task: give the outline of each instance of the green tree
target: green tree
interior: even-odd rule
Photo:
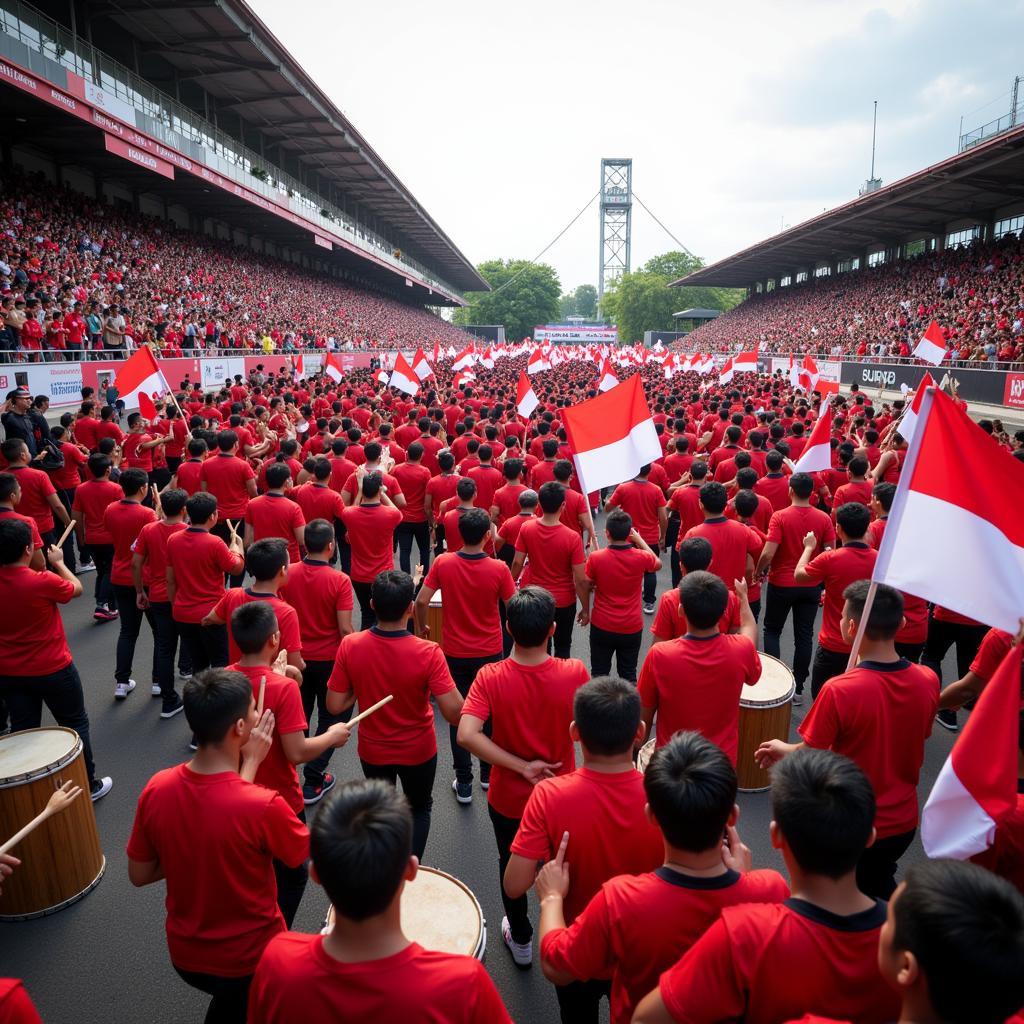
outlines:
[[[597,290],[595,286],[588,284],[578,285],[574,290],[563,295],[560,300],[560,316],[563,320],[571,316],[579,316],[591,320],[597,317]]]
[[[601,314],[618,326],[620,340],[629,343],[642,340],[646,330],[672,330],[677,326],[671,315],[679,310],[700,306],[724,311],[734,307],[744,296],[743,290],[706,287],[669,287],[670,283],[704,266],[702,259],[680,251],[672,251],[652,258],[638,271],[624,274],[614,282],[603,298]]]
[[[512,342],[531,335],[535,326],[556,320],[559,316],[560,282],[554,269],[546,264],[533,264],[525,260],[489,260],[478,265],[477,270],[492,287],[491,292],[470,292],[465,295],[468,305],[454,311],[453,322],[457,325],[504,325],[508,339]]]

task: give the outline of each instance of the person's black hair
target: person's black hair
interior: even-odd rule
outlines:
[[[6,518],[0,518],[0,565],[11,565],[19,561],[33,542],[32,532],[29,524],[19,519]]]
[[[634,684],[611,675],[592,679],[576,691],[573,706],[573,716],[583,746],[590,754],[604,757],[627,754],[631,752],[641,718],[641,704],[639,692]]]
[[[333,471],[333,467],[328,459],[323,457],[317,457],[314,461],[312,473],[314,478],[318,481],[325,481],[329,479]]]
[[[211,668],[197,673],[185,682],[182,693],[185,717],[198,746],[221,743],[238,720],[247,718],[253,697],[252,685],[245,674],[223,668]]]
[[[738,443],[742,435],[741,427],[737,425],[731,425],[726,429],[725,434],[729,443],[734,444]]]
[[[144,470],[137,468],[127,468],[120,473],[119,483],[125,496],[136,494],[148,488],[148,475]]]
[[[374,610],[379,621],[388,622],[395,622],[405,613],[415,596],[415,585],[411,576],[407,573],[400,570],[387,570],[378,574],[371,586],[371,596]]]
[[[222,430],[217,436],[217,445],[221,452],[230,452],[238,443],[238,436],[235,430]]]
[[[773,473],[778,472],[782,468],[784,461],[782,453],[775,449],[768,451],[765,458],[766,468]]]
[[[892,639],[899,631],[902,625],[904,613],[904,598],[900,591],[886,584],[879,583],[877,587],[864,635],[870,640],[877,641]],[[859,622],[865,608],[870,581],[865,579],[853,582],[844,589],[842,597],[850,607],[851,615]]]
[[[799,472],[793,474],[789,479],[789,486],[796,497],[802,500],[808,499],[812,494],[814,487],[814,481],[810,474],[803,472]]]
[[[379,442],[369,442],[364,447],[364,454],[365,458],[368,463],[373,463],[380,459],[382,452],[382,447]]]
[[[516,458],[507,458],[504,463],[503,468],[503,475],[506,480],[512,481],[520,477],[523,471],[523,460]]]
[[[712,481],[702,485],[699,491],[699,499],[706,512],[716,516],[723,514],[727,504],[728,496],[725,487],[720,483]]]
[[[749,466],[738,468],[736,476],[736,483],[738,488],[742,490],[751,490],[758,480],[758,475],[756,470]],[[748,453],[739,453],[743,455]]]
[[[281,570],[289,564],[288,542],[281,537],[268,537],[255,542],[245,552],[245,569],[258,582],[266,582],[275,578]]]
[[[736,801],[737,775],[729,757],[716,745],[697,732],[683,731],[674,734],[669,741],[654,752],[644,776],[644,790],[652,813],[668,843],[675,848],[697,853],[720,847],[725,828]]]
[[[803,747],[786,756],[773,767],[771,778],[772,815],[800,867],[807,872],[836,880],[854,871],[867,845],[873,828],[876,804],[872,786],[864,772],[851,760],[832,751]]]
[[[733,461],[738,470],[742,470],[751,466],[751,457],[749,452],[740,450],[733,457]]]
[[[871,522],[871,514],[867,506],[859,502],[846,502],[836,510],[836,524],[841,527],[850,540],[861,540],[865,535]]]
[[[201,438],[193,437],[188,443],[187,449],[189,456],[195,458],[200,458],[208,449],[206,441]]]
[[[341,457],[344,456],[350,443],[344,438],[335,438],[331,444],[331,454]],[[282,448],[284,443],[282,442]]]
[[[872,492],[873,496],[878,502],[886,513],[890,512],[896,491],[896,485],[888,482],[880,482],[874,485]]]
[[[183,510],[189,497],[186,490],[179,488],[171,488],[163,491],[159,497],[161,508],[165,516],[178,516]]]
[[[451,472],[455,465],[455,459],[452,451],[440,451],[437,457],[438,465],[442,472],[446,473]]]
[[[867,473],[870,467],[868,460],[862,456],[853,456],[848,463],[848,470],[853,476],[862,477]]]
[[[996,874],[968,861],[937,859],[916,863],[906,871],[903,885],[891,904],[893,924],[892,951],[913,953],[926,982],[929,999],[937,1018],[951,1024],[1001,1024],[1024,1005],[1024,898],[1014,886]]]
[[[463,511],[458,518],[458,530],[465,545],[475,545],[481,543],[487,535],[491,526],[491,521],[487,512],[479,507]]]
[[[544,458],[546,459],[550,459],[556,456],[558,450],[559,444],[557,440],[553,438],[548,438],[543,441],[541,446]]]
[[[0,447],[0,452],[8,463],[13,463],[20,459],[23,450],[28,451],[27,445],[21,438],[11,437],[4,440]]]
[[[476,483],[471,478],[465,477],[461,477],[456,486],[456,495],[460,500],[465,501],[472,499],[477,493]]]
[[[15,474],[6,472],[0,472],[0,501],[10,501],[19,485]]]
[[[609,511],[606,518],[605,527],[611,539],[617,543],[622,543],[628,539],[633,526],[632,520],[628,513],[617,507]]]
[[[189,521],[194,525],[201,525],[207,522],[217,510],[217,498],[208,492],[197,492],[187,499],[186,510]]]
[[[374,499],[378,497],[383,483],[382,475],[378,472],[371,472],[364,475],[362,479],[362,493],[365,498]]]
[[[734,504],[737,514],[745,518],[750,518],[756,513],[760,503],[759,499],[756,493],[749,489],[744,489],[737,492],[734,500]]]
[[[287,483],[291,476],[291,470],[287,463],[283,462],[274,462],[267,468],[266,475],[266,482],[269,489],[278,489],[283,487]]]
[[[272,635],[279,631],[279,623],[274,608],[267,602],[258,600],[241,604],[232,612],[230,625],[235,644],[243,654],[250,655],[258,654],[264,647]]]
[[[554,623],[556,606],[554,598],[548,590],[535,585],[528,585],[519,589],[509,600],[506,605],[506,617],[508,631],[517,645],[526,648],[536,648],[546,643],[551,627]]]
[[[567,459],[561,459],[555,462],[553,469],[553,475],[555,480],[567,487],[572,475],[572,465]]]
[[[304,545],[309,555],[318,555],[323,553],[331,542],[335,539],[334,526],[326,520],[321,518],[317,518],[306,524],[304,531]]]
[[[723,616],[727,608],[729,591],[723,581],[717,576],[709,572],[697,570],[686,574],[679,583],[680,602],[689,625],[698,629],[708,629],[714,626]]]
[[[709,467],[707,463],[701,460],[695,460],[691,465],[690,469],[691,479],[695,482],[706,478],[709,471]]]
[[[417,441],[412,441],[406,451],[407,461],[416,462],[422,459],[425,450],[421,442]]]
[[[712,544],[705,537],[692,537],[683,540],[679,547],[679,557],[680,563],[687,573],[706,570],[710,564],[713,556]]]
[[[487,463],[492,457],[493,453],[493,449],[491,445],[484,443],[479,446],[477,453],[481,463]]]
[[[553,480],[543,483],[538,491],[539,504],[545,514],[557,513],[565,501],[565,487],[559,482]]]
[[[359,922],[382,914],[391,904],[400,888],[412,851],[412,817],[407,800],[391,784],[379,779],[358,779],[339,785],[322,800],[310,828],[310,853],[317,876],[337,913],[345,919]]]

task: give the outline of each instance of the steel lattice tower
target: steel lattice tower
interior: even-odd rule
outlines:
[[[599,305],[604,294],[606,285],[630,269],[631,247],[631,214],[632,200],[631,181],[632,159],[604,158],[601,163],[600,218],[600,261],[598,295]]]

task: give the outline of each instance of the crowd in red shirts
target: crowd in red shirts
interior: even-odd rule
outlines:
[[[1024,1003],[1024,796],[978,865],[936,860],[899,870],[920,821],[917,787],[932,724],[958,729],[957,710],[977,697],[1016,638],[880,585],[869,611],[865,595],[907,449],[897,430],[903,407],[852,389],[829,406],[832,466],[808,475],[795,466],[821,410],[819,397],[794,392],[784,375],[742,375],[727,387],[647,366],[641,372],[663,456],[604,494],[585,494],[574,474],[563,410],[596,395],[597,365],[575,360],[531,379],[540,404],[526,421],[515,413],[519,356],[454,389],[448,360],[411,398],[356,370],[343,382],[276,376],[229,380],[217,394],[181,385],[153,422],[84,403],[61,443],[77,472],[37,469],[22,438],[5,440],[0,478],[0,690],[15,730],[39,725],[42,705],[88,738],[88,717],[57,607],[81,595],[74,557],[94,567],[97,622],[119,622],[113,700],[130,698],[136,640],[145,623],[154,636],[152,692],[166,721],[185,713],[195,753],[187,763],[159,771],[141,792],[127,852],[134,885],[165,884],[168,955],[183,981],[211,997],[208,1020],[281,1024],[322,1017],[499,1022],[509,1018],[488,972],[470,957],[431,952],[402,935],[400,896],[429,857],[433,799],[485,800],[498,856],[503,918],[493,932],[521,970],[540,960],[566,1022],[595,1022],[607,997],[613,1022],[1006,1022]],[[738,827],[739,694],[759,684],[785,630],[793,628],[795,703],[810,702],[796,739],[768,739],[752,756],[771,773],[772,841],[787,871],[756,870]],[[308,883],[307,859],[333,906],[333,923],[318,937],[289,930]],[[356,739],[362,778],[340,782],[329,770],[332,750],[349,742],[354,708],[367,712]],[[74,520],[77,540],[41,553],[63,512]],[[21,988],[0,982],[18,1023],[35,1020]],[[960,678],[940,690],[943,658],[956,646]],[[87,750],[93,799],[111,791]],[[450,727],[448,751],[438,751],[434,705]],[[585,629],[588,658],[572,658],[572,635]],[[668,563],[673,586],[658,596],[657,573]],[[859,664],[845,666],[863,618]],[[645,628],[656,641],[638,665]],[[1024,461],[1024,437],[1004,442]]]

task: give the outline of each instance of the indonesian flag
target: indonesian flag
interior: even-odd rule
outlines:
[[[453,378],[453,388],[460,388],[465,384],[476,380],[476,376],[471,371],[467,370],[457,371]]]
[[[926,390],[930,387],[936,387],[935,382],[930,373],[926,370],[916,390],[912,401],[897,425],[896,429],[901,436],[909,443],[916,431],[921,407]]]
[[[734,361],[731,356],[723,366],[719,374],[719,381],[720,385],[726,385],[730,383],[735,375]]]
[[[389,374],[387,370],[381,369],[378,373],[376,379],[381,383],[386,385],[389,380]]]
[[[583,493],[594,492],[606,486],[612,486],[634,477],[641,467],[662,457],[662,450],[639,375],[634,375],[620,385],[594,398],[564,410],[562,417]]]
[[[714,372],[714,359],[709,353],[703,356],[700,365],[695,367],[701,375],[707,375]]]
[[[418,348],[413,359],[412,366],[412,370],[417,380],[422,381],[433,375],[433,371],[426,357],[421,348]]]
[[[599,376],[598,387],[599,391],[604,392],[609,390],[619,384],[619,379],[615,376],[610,363],[606,357],[602,364]]]
[[[733,361],[734,372],[756,372],[758,367],[758,346],[755,345],[754,350],[741,352],[737,355]]]
[[[872,578],[983,623],[1016,634],[1024,602],[1024,519],[1019,512],[1024,505],[1024,465],[999,447],[940,390],[926,389],[915,429],[915,444],[909,447]]]
[[[473,364],[475,357],[475,347],[471,344],[456,356],[451,369],[458,371],[469,367]]]
[[[978,699],[966,725],[958,737],[935,782],[922,813],[921,836],[927,857],[966,859],[982,852],[993,844],[997,824],[1015,809],[1017,801],[1017,762],[1022,654],[1022,647],[1016,643],[1010,649]]]
[[[831,468],[832,464],[830,439],[831,433],[831,422],[828,413],[831,400],[831,394],[821,405],[818,416],[803,453],[794,465],[793,471],[809,473],[820,472]]]
[[[418,391],[420,378],[409,364],[402,353],[398,352],[396,356],[395,365],[389,380],[389,385],[409,395],[413,395]]]
[[[495,362],[491,347],[488,346],[480,359],[481,364],[488,369],[493,369]]]
[[[914,350],[913,355],[930,363],[937,366],[941,364],[947,352],[946,341],[941,329],[934,319],[929,325],[925,333],[921,338]]]
[[[519,415],[527,420],[539,403],[539,399],[533,390],[529,378],[525,372],[521,371],[519,377],[517,388],[516,408]]]
[[[534,348],[529,357],[526,372],[531,375],[540,372],[551,369],[551,365],[539,347]]]
[[[664,363],[664,376],[666,380],[670,379],[676,373],[680,372],[683,368],[683,363],[678,353],[666,359]]]
[[[293,379],[297,380],[305,376],[303,354],[299,353],[293,360],[292,369]]]
[[[814,390],[818,382],[820,375],[817,367],[813,359],[810,355],[805,355],[802,365],[798,374],[798,380],[799,386],[809,393]]]
[[[137,405],[145,419],[153,419],[157,416],[154,401],[169,393],[170,388],[150,348],[144,346],[137,349],[124,363],[116,374],[114,386],[128,409]]]
[[[341,363],[333,353],[329,353],[326,358],[323,365],[323,372],[337,383],[342,381],[344,374]]]

